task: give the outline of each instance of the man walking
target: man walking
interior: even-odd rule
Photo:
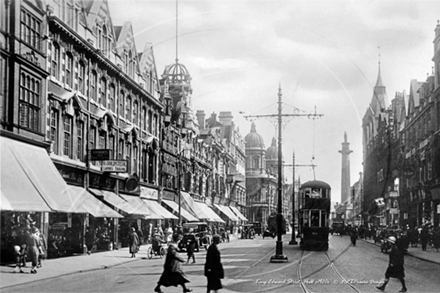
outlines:
[[[385,279],[382,285],[375,287],[381,291],[384,291],[387,284],[390,278],[395,278],[399,279],[402,285],[402,289],[398,292],[407,292],[407,290],[404,278],[405,277],[404,268],[404,254],[401,250],[396,244],[396,239],[393,235],[386,240],[391,244],[391,249],[389,253],[389,264],[387,269],[385,273]]]

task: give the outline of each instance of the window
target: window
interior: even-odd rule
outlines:
[[[52,48],[51,55],[51,75],[57,79],[59,80],[59,68],[60,52],[60,48],[58,44],[57,43],[53,43],[53,45],[49,47]]]
[[[57,110],[52,108],[51,110],[50,108],[50,123],[49,138],[52,142],[52,150],[56,155],[58,152],[58,120],[59,114]]]
[[[116,152],[116,148],[115,141],[116,143],[115,137],[114,135],[110,135],[109,138],[109,148],[111,151],[110,159],[111,158],[112,159],[116,159],[115,152]]]
[[[71,54],[67,52],[65,62],[66,62],[65,67],[65,82],[68,86],[72,88],[72,67],[73,59]]]
[[[91,127],[90,129],[89,136],[89,149],[92,150],[96,148],[96,129],[95,127]]]
[[[254,156],[253,162],[254,160],[253,168],[260,168],[259,163],[260,158],[257,156],[255,158]]]
[[[72,118],[69,116],[65,115],[64,117],[63,115],[63,128],[64,138],[63,143],[64,141],[63,148],[63,155],[70,157],[71,157],[71,144],[72,124]]]
[[[147,122],[148,126],[148,132],[151,133],[152,133],[152,112],[150,111],[148,111],[148,118]]]
[[[113,84],[110,85],[109,95],[108,104],[108,108],[114,112],[115,112],[115,96],[116,92],[115,85]]]
[[[100,131],[99,134],[99,142],[98,149],[105,149],[106,147],[106,132],[102,131]]]
[[[143,106],[142,111],[141,120],[142,128],[145,132],[147,130],[146,126],[147,122],[146,120],[147,116],[146,111],[146,107],[144,107]]]
[[[83,61],[79,61],[81,62],[78,62],[77,73],[77,89],[79,92],[84,94],[84,85],[85,67]]]
[[[41,51],[41,21],[35,17],[25,10],[21,10],[21,24],[20,28],[21,38],[24,42],[36,49]]]
[[[124,140],[119,140],[118,147],[118,158],[119,160],[123,160],[124,158]]]
[[[92,71],[90,82],[90,90],[89,94],[90,98],[94,101],[96,101],[96,89],[97,79],[97,75],[96,71]]]
[[[132,167],[131,161],[132,157],[132,147],[131,143],[127,143],[126,150],[126,158],[125,158],[127,161],[127,172],[130,173],[131,173]]]
[[[105,54],[109,48],[108,49],[107,34],[107,29],[105,25],[103,25],[102,32],[102,39],[101,43],[102,49],[104,52]]]
[[[134,172],[138,173],[138,148],[139,147],[135,146],[133,148],[133,169],[132,167],[131,171]]]
[[[138,123],[138,102],[136,101],[134,101],[133,110],[133,123],[137,125]]]
[[[39,131],[40,129],[39,125],[40,115],[40,80],[32,76],[27,73],[22,72],[20,76],[20,93],[19,116],[19,123],[21,127],[34,131]]]
[[[118,111],[120,116],[123,118],[124,118],[125,109],[124,106],[124,98],[125,96],[123,91],[121,91],[120,94],[119,103],[119,107]]]
[[[126,106],[126,113],[125,117],[127,120],[131,120],[131,97],[129,96],[127,97]]]
[[[77,137],[77,142],[76,157],[81,161],[83,161],[83,127],[84,123],[82,121],[78,120],[76,122],[77,133],[76,131]]]
[[[102,78],[101,80],[100,87],[100,91],[98,103],[99,103],[103,105],[108,105],[106,104],[107,100],[106,98],[107,92],[107,83],[105,78]]]
[[[157,134],[157,117],[158,116],[154,115],[153,124],[152,122],[153,126],[152,124],[153,131],[152,134],[156,136]]]

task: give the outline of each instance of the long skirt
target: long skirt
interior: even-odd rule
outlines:
[[[172,272],[167,270],[165,270],[162,274],[159,280],[158,284],[166,287],[182,285],[190,282],[186,275],[183,271],[176,272]]]
[[[223,288],[221,283],[221,279],[217,277],[213,277],[209,276],[207,278],[207,290],[218,290]]]
[[[397,266],[389,266],[386,271],[385,276],[387,278],[401,278],[405,277],[404,269],[403,265],[399,265]]]

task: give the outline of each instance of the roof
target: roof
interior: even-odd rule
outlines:
[[[301,185],[301,188],[311,187],[314,188],[322,188],[331,189],[330,185],[325,182],[317,180],[314,180],[306,182],[305,183]]]

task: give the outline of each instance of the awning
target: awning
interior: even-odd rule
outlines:
[[[190,222],[199,221],[199,219],[195,217],[190,213],[182,207],[181,208],[181,215],[186,221]],[[179,216],[178,215],[179,208],[178,204],[173,201],[167,200],[162,200],[162,203],[166,205],[172,209],[175,213],[175,215]]]
[[[136,203],[132,203],[128,202],[125,198],[114,193],[114,192],[103,190],[91,188],[89,190],[99,197],[102,197],[104,201],[118,209],[128,214],[137,214],[133,212],[135,212],[137,208],[136,204]],[[147,209],[146,213],[149,214],[149,212]],[[143,212],[142,215],[146,215]],[[139,205],[139,203],[137,203],[137,205]]]
[[[85,189],[81,187],[73,186],[68,186],[68,191],[71,195],[72,199],[74,199],[74,212],[79,213],[88,213],[96,217],[120,218],[124,217],[106,205],[95,197]]]
[[[246,221],[247,223],[248,219],[238,210],[238,208],[231,206],[228,207],[235,213],[236,217],[237,215],[242,221]]]
[[[201,219],[205,219],[208,221],[212,222],[225,223],[211,208],[204,203],[200,202],[195,202],[194,200],[194,206],[198,216]]]
[[[181,197],[181,206],[183,207],[193,215],[197,217],[198,217],[198,213],[195,208],[194,200],[189,193],[181,191],[180,193]]]
[[[224,214],[232,221],[238,221],[240,220],[227,206],[216,204],[213,205],[218,209]]]
[[[133,215],[138,215],[148,219],[162,219],[162,216],[153,214],[141,198],[137,196],[125,195],[121,195],[122,198],[125,199],[128,204],[127,207],[128,205],[129,210],[126,210],[127,213]]]
[[[9,202],[12,209],[16,211],[38,211],[45,212],[49,211],[70,212],[73,203],[67,192],[67,185],[51,160],[45,149],[25,143],[4,137],[0,137],[1,155],[1,193]]]
[[[157,201],[153,200],[143,199],[149,209],[153,212],[162,216],[162,218],[167,219],[178,219],[177,217],[160,205]]]

